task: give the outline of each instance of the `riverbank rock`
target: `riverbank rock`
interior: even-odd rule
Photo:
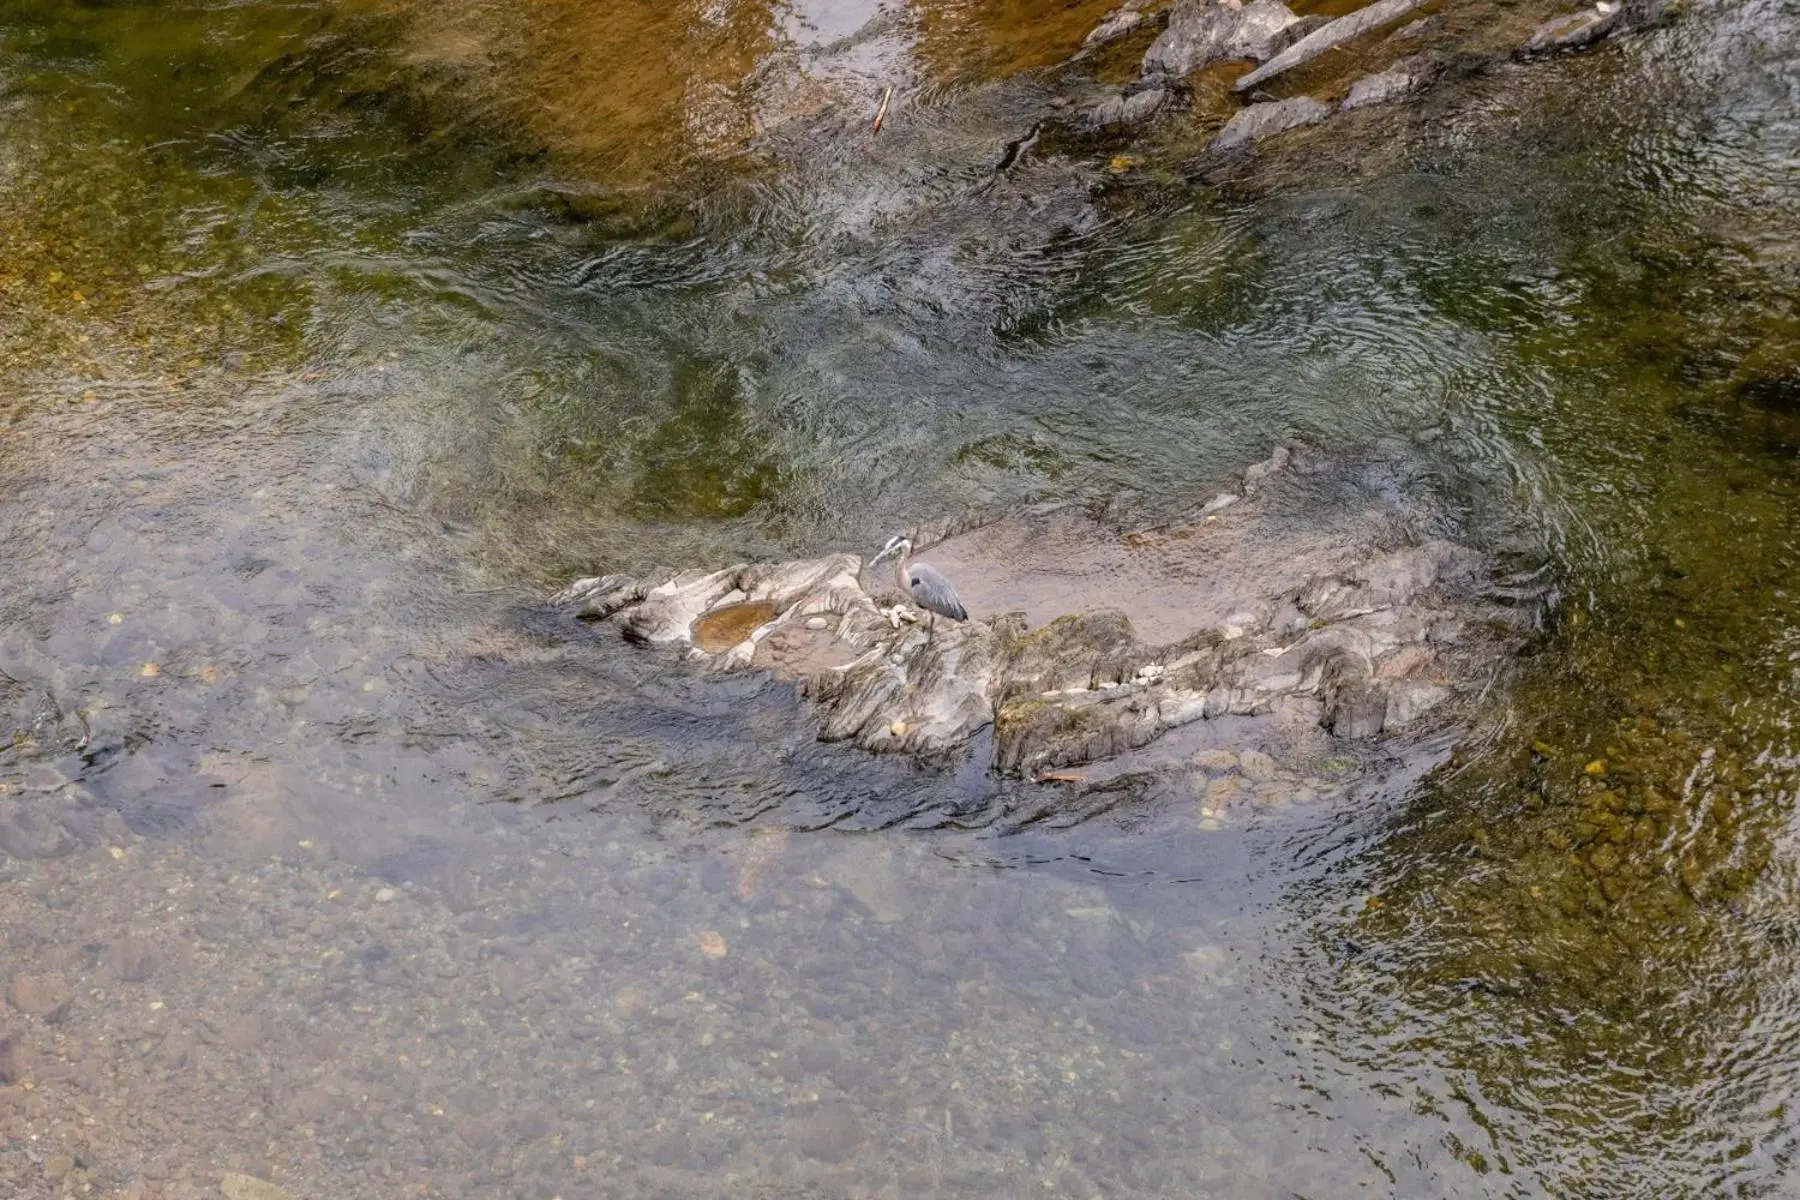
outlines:
[[[1241,6],[1226,0],[1213,3],[1180,3],[1170,14],[1168,26],[1146,52],[1141,71],[1146,79],[1158,76],[1180,78],[1215,62],[1246,59],[1261,63],[1285,48],[1300,18],[1277,0],[1260,0]]]
[[[1315,492],[1282,482],[1294,470],[1285,448],[1229,493],[1237,502],[1169,525],[1126,532],[1070,505],[1030,509],[971,526],[912,531],[925,557],[955,581],[975,620],[932,627],[901,601],[888,570],[870,576],[850,553],[646,579],[606,576],[578,581],[552,601],[573,616],[613,625],[633,643],[673,646],[710,670],[760,669],[793,682],[820,713],[820,737],[879,752],[942,756],[992,725],[994,770],[1027,777],[1125,754],[1193,721],[1295,711],[1343,737],[1366,738],[1399,730],[1448,701],[1505,639],[1463,637],[1467,628],[1515,629],[1515,611],[1486,594],[1487,565],[1475,551],[1445,539],[1414,535],[1379,496],[1347,509],[1340,496],[1316,524],[1295,523],[1293,508]],[[695,635],[719,615],[750,604],[769,617],[723,649]]]
[[[1250,105],[1236,113],[1209,145],[1211,150],[1222,151],[1239,148],[1259,139],[1294,128],[1320,123],[1332,113],[1331,107],[1313,98],[1304,96],[1282,101],[1273,101]]]

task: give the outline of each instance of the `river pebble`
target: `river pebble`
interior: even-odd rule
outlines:
[[[106,958],[108,967],[119,980],[134,983],[147,981],[155,974],[162,960],[161,952],[154,942],[143,936],[129,935],[114,942],[108,947]]]
[[[10,1085],[19,1083],[28,1077],[32,1058],[29,1042],[24,1033],[14,1032],[0,1038],[0,1084]]]
[[[839,1107],[824,1107],[800,1119],[795,1126],[794,1139],[799,1150],[808,1157],[832,1164],[845,1162],[859,1151],[864,1135],[860,1122]]]
[[[1205,771],[1216,773],[1237,770],[1239,763],[1239,755],[1232,751],[1220,748],[1198,750],[1192,757],[1192,764]]]
[[[263,1179],[235,1173],[227,1172],[220,1177],[220,1190],[227,1200],[295,1200],[292,1194],[285,1189]]]
[[[1277,772],[1277,766],[1273,758],[1264,752],[1256,750],[1245,750],[1238,757],[1239,769],[1246,778],[1258,782],[1265,782],[1274,778]]]
[[[36,1017],[48,1017],[54,1014],[71,1000],[73,993],[67,982],[55,975],[22,975],[14,976],[9,984],[6,995],[9,1003],[20,1012]]]

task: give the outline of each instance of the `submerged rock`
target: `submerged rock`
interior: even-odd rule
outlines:
[[[1168,27],[1147,50],[1143,63],[1143,75],[1181,77],[1215,62],[1246,59],[1261,62],[1280,52],[1291,38],[1291,29],[1301,20],[1279,0],[1259,0],[1241,7],[1230,2],[1180,4],[1171,12]]]
[[[1122,93],[1100,104],[1088,113],[1088,122],[1094,129],[1135,124],[1150,118],[1163,107],[1170,97],[1168,89],[1157,87],[1130,93]]]
[[[1401,60],[1385,71],[1364,76],[1353,83],[1340,108],[1347,111],[1387,103],[1421,89],[1430,81],[1430,72],[1422,60],[1414,57]]]
[[[1603,0],[1592,8],[1552,18],[1538,27],[1520,48],[1519,55],[1529,56],[1583,48],[1600,40],[1618,29],[1624,20],[1625,6],[1617,0]]]
[[[1509,627],[1512,614],[1484,597],[1485,563],[1466,546],[1396,532],[1392,512],[1373,501],[1363,512],[1335,512],[1318,527],[1294,528],[1290,495],[1271,505],[1289,459],[1286,450],[1255,468],[1238,504],[1189,522],[1124,535],[1067,505],[1025,511],[970,528],[916,532],[981,619],[927,629],[897,598],[887,572],[869,579],[853,555],[683,573],[659,581],[610,576],[578,581],[554,601],[579,617],[612,623],[632,642],[676,645],[714,669],[758,668],[794,682],[820,713],[822,739],[849,741],[872,751],[934,755],[953,750],[991,724],[997,772],[1033,777],[1145,747],[1169,729],[1206,719],[1300,710],[1341,737],[1370,737],[1403,727],[1456,694],[1475,661],[1504,639],[1443,641],[1436,630]],[[730,625],[713,617],[749,607],[772,615],[728,646],[708,635]]]
[[[1332,112],[1331,106],[1312,98],[1303,96],[1287,100],[1253,104],[1235,114],[1215,138],[1209,148],[1216,151],[1228,150],[1247,145],[1255,140],[1294,128],[1323,122]]]
[[[1310,61],[1335,47],[1398,19],[1420,6],[1424,0],[1377,0],[1377,2],[1348,15],[1329,22],[1301,39],[1235,83],[1234,88],[1242,93],[1279,74]]]
[[[1088,34],[1083,43],[1085,48],[1095,47],[1125,36],[1140,26],[1146,18],[1140,7],[1128,4],[1110,14]]]

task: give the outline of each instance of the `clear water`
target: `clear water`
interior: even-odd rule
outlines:
[[[1793,942],[1800,318],[1795,312],[1800,27],[1779,3],[1708,5],[1587,56],[1460,79],[1411,109],[1329,126],[1223,189],[1188,180],[1178,153],[1123,173],[1092,211],[1068,204],[1053,152],[992,203],[964,195],[1060,84],[1043,73],[1105,10],[924,4],[850,56],[850,71],[911,82],[879,141],[861,111],[779,123],[741,82],[866,28],[874,9],[699,6],[586,15],[543,6],[64,4],[41,0],[0,11],[0,698],[14,744],[0,756],[5,971],[69,993],[60,1010],[20,991],[5,1014],[23,1058],[0,1072],[0,1176],[15,1187],[212,1195],[223,1171],[273,1180],[295,1195],[1567,1195],[1780,1194],[1793,1188],[1796,993]],[[1047,793],[821,746],[789,691],[751,679],[711,681],[543,613],[539,599],[573,574],[867,546],[909,521],[980,503],[1141,493],[1151,505],[1199,498],[1282,436],[1325,446],[1444,532],[1548,571],[1563,599],[1552,625],[1464,730],[1357,773],[1322,766],[1311,795],[1204,820],[1180,786],[1069,812]]]

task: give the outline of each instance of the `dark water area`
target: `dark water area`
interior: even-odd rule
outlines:
[[[0,1186],[19,1196],[1106,1195],[1689,1196],[1791,1194],[1800,1049],[1792,811],[1800,786],[1800,278],[1800,22],[1779,2],[1698,4],[1581,56],[1467,72],[1411,104],[1306,130],[1222,174],[1196,165],[1206,120],[1179,118],[1132,146],[1058,134],[997,185],[991,167],[1056,97],[1084,96],[1089,67],[1064,64],[1108,4],[723,5],[85,4],[21,0],[0,7],[0,1153]],[[1199,503],[1280,439],[1315,447],[1417,524],[1545,581],[1556,600],[1525,654],[1447,729],[1370,749],[1330,744],[1275,763],[1221,721],[1184,771],[1083,792],[998,780],[970,759],[922,765],[824,744],[788,684],[706,674],[549,611],[543,599],[574,576],[874,548],[914,520],[1025,501],[1128,502],[1148,518]],[[900,97],[879,138],[867,126],[888,82]]]

